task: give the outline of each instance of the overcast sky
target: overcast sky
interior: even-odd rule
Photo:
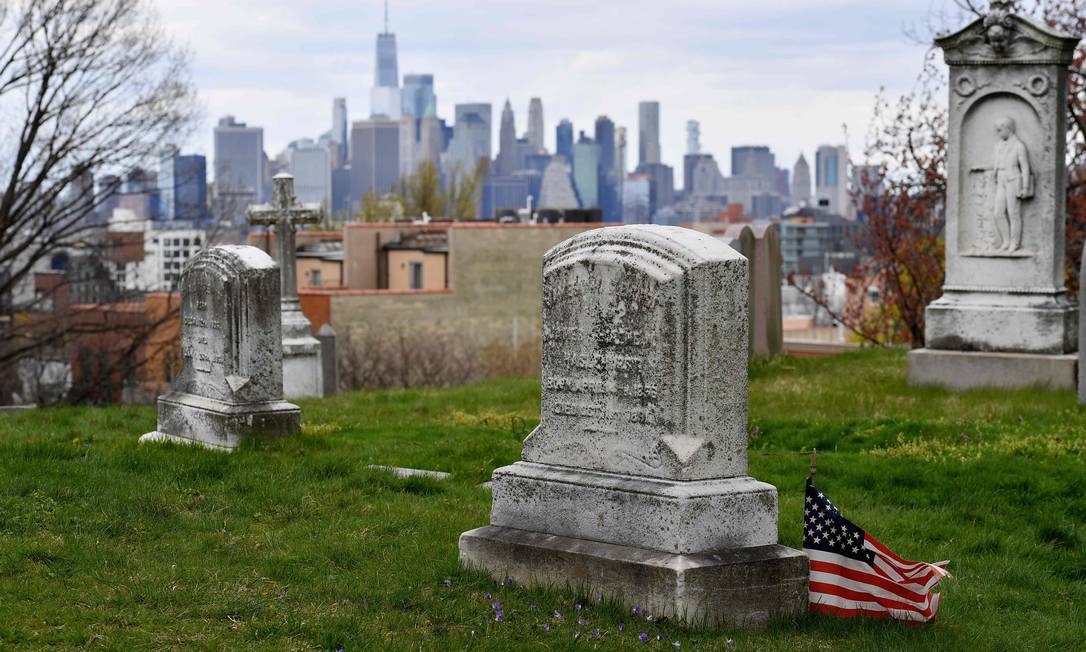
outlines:
[[[848,125],[853,158],[860,155],[876,92],[882,87],[895,94],[911,87],[928,48],[907,34],[926,26],[932,12],[946,9],[947,0],[391,0],[389,29],[397,35],[400,73],[434,73],[439,115],[451,119],[455,102],[492,102],[496,130],[502,104],[509,97],[516,113],[518,136],[525,130],[529,98],[543,98],[547,148],[554,148],[554,125],[565,116],[590,133],[596,116],[605,114],[629,130],[629,167],[636,165],[637,101],[660,100],[664,162],[681,168],[687,119],[700,120],[703,150],[714,154],[727,175],[732,145],[767,144],[777,153],[778,163],[790,167],[801,151],[810,158],[818,144],[846,142],[842,125]],[[373,85],[375,36],[382,28],[381,0],[156,0],[166,30],[193,53],[193,75],[206,110],[205,122],[185,149],[212,156],[212,125],[226,113],[265,129],[265,149],[272,158],[292,139],[318,136],[330,128],[332,97],[346,96],[352,121],[369,115],[369,88]]]

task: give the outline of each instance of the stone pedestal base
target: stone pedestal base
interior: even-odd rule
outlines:
[[[236,449],[244,439],[257,435],[276,436],[297,434],[300,430],[301,413],[297,406],[281,401],[255,404],[233,405],[202,397],[175,392],[159,398],[157,431],[141,436],[140,442],[171,441],[194,444],[212,449],[228,451]]]
[[[668,616],[691,626],[761,627],[773,619],[801,616],[808,608],[808,563],[804,553],[778,545],[772,545],[710,553],[682,555],[495,526],[487,526],[461,534],[459,545],[461,564],[469,568],[483,570],[496,578],[513,577],[517,582],[532,586],[567,586],[621,601],[628,609],[637,606],[657,617]],[[647,521],[641,525],[648,530],[655,525]]]
[[[925,313],[925,343],[932,349],[952,351],[1017,352],[1058,355],[1077,351],[1077,308],[1062,298],[1011,297],[1024,302],[1030,299],[1036,303],[1020,305],[983,303],[986,297],[970,295],[952,300],[946,295],[928,306]]]
[[[318,398],[323,396],[323,369],[321,359],[321,346],[319,341],[311,336],[297,339],[283,341],[283,386],[285,398]]]
[[[1012,389],[1035,387],[1044,387],[1056,390],[1075,390],[1078,354],[1050,355],[1019,353],[989,353],[920,349],[908,353],[908,384],[914,386],[938,386],[957,391],[985,388]]]
[[[311,323],[302,313],[298,299],[282,299],[281,311],[283,346],[283,383],[284,397],[288,399],[299,398],[315,398],[324,396],[323,385],[324,372],[321,359],[321,343],[312,335]]]
[[[493,475],[492,525],[561,535],[681,554],[777,544],[777,493],[775,487],[748,477],[686,482],[590,471],[530,462],[519,462],[496,470]]]

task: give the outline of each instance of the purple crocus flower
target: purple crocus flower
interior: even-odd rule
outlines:
[[[640,607],[635,605],[635,606],[633,609],[633,613],[636,615],[640,615],[641,611]]]
[[[576,603],[574,609],[578,612],[582,610],[582,606],[580,603]]]
[[[598,628],[593,628],[591,632],[592,636],[595,637],[599,637],[599,632]]]
[[[586,622],[585,618],[581,617],[578,620],[578,624],[583,626],[584,624],[585,626]]]
[[[500,611],[501,609],[501,605],[500,601],[496,601],[492,604],[492,608],[496,610],[496,611]]]
[[[658,634],[656,638],[657,641],[662,641],[664,637],[663,636],[662,634]]]
[[[492,600],[492,596],[489,592],[484,595],[484,599],[488,602]]]
[[[543,628],[544,632],[549,632],[551,627],[549,623],[545,623],[544,625],[543,623]]]
[[[649,637],[647,633],[643,632],[639,634],[639,640],[643,643],[647,643],[649,639]]]
[[[529,607],[530,610],[536,610],[536,608],[537,608],[535,603],[531,603]]]
[[[449,587],[453,586],[452,585],[451,579],[447,578],[446,578],[443,583],[444,583],[444,586]]]
[[[499,610],[498,609],[495,613],[495,621],[500,623],[504,621],[504,615],[503,611]]]
[[[730,638],[728,640],[727,638],[726,644],[729,648],[730,647],[734,646],[734,640]]]
[[[625,623],[620,623],[618,627],[619,632],[624,632],[625,625],[623,624]]]

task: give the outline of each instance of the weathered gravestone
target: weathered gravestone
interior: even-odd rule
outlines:
[[[747,261],[718,239],[686,229],[660,226],[632,226],[593,230],[566,241],[545,254],[542,415],[540,426],[524,442],[523,461],[494,471],[491,525],[462,534],[459,553],[463,564],[530,584],[582,584],[653,613],[699,624],[759,625],[774,616],[800,614],[806,609],[807,563],[803,553],[777,545],[777,494],[775,488],[747,476]]]
[[[783,353],[782,276],[783,261],[779,235],[777,227],[767,222],[755,222],[751,226],[754,237],[754,253],[751,263],[751,271],[753,292],[750,300],[752,307],[752,350],[755,356],[775,356]]]
[[[322,388],[324,396],[332,396],[338,393],[338,376],[337,335],[331,325],[326,323],[318,331],[316,338],[320,343],[321,347],[322,377]]]
[[[140,441],[173,441],[197,444],[213,449],[232,450],[245,438],[256,434],[283,435],[298,433],[300,426],[300,409],[284,401],[279,292],[279,268],[265,252],[250,246],[219,246],[201,251],[185,266],[181,281],[181,349],[184,366],[173,384],[172,392],[158,399],[158,430],[143,436]]]
[[[754,319],[755,290],[754,285],[754,274],[755,266],[754,262],[755,250],[754,234],[749,224],[742,223],[729,225],[720,239],[746,258],[748,262],[748,299],[747,303],[748,315],[748,345],[750,354],[754,355],[754,343],[756,326]]]
[[[946,275],[942,296],[926,308],[925,348],[909,354],[909,379],[911,384],[936,384],[959,390],[977,387],[1018,387],[1039,384],[1069,389],[1074,387],[1077,312],[1064,286],[1067,101],[1068,68],[1080,39],[1055,32],[1009,12],[1010,1],[992,0],[990,13],[959,32],[936,39],[950,68],[948,175],[946,214]]]
[[[324,395],[323,386],[324,371],[321,362],[321,343],[313,337],[311,324],[301,310],[297,287],[295,229],[297,225],[319,223],[322,211],[319,205],[303,205],[296,202],[293,175],[282,173],[273,178],[273,196],[271,205],[253,205],[247,211],[250,224],[267,226],[275,228],[281,283],[282,349],[284,372],[284,393],[288,398],[319,397]]]

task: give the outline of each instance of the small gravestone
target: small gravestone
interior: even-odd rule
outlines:
[[[949,91],[945,249],[945,280],[941,297],[929,304],[925,314],[925,348],[909,354],[909,383],[916,385],[935,384],[958,390],[982,387],[1023,387],[1035,385],[1072,389],[1075,381],[1077,311],[1064,286],[1068,73],[1080,38],[1060,33],[1012,13],[1010,0],[992,0],[989,13],[958,32],[935,39],[949,66]]]
[[[751,263],[752,293],[750,301],[752,306],[752,350],[754,355],[771,357],[781,354],[783,350],[782,283],[782,271],[783,261],[778,230],[775,225],[765,222],[751,224],[751,228],[754,236],[754,252]]]
[[[316,336],[321,346],[321,357],[323,379],[322,384],[323,395],[327,397],[338,393],[338,363],[336,347],[337,336],[331,325],[326,323],[320,327]]]
[[[494,471],[491,525],[462,534],[460,544],[461,563],[530,584],[582,585],[648,611],[694,624],[761,625],[772,617],[801,614],[807,606],[807,564],[803,553],[777,545],[777,494],[775,488],[747,476],[748,262],[723,242],[691,230],[659,226],[630,226],[595,230],[574,237],[546,253],[544,264],[542,416],[540,425],[524,442],[523,461]]]
[[[755,246],[754,235],[750,225],[742,223],[729,225],[721,239],[747,259],[748,263],[748,336],[749,348],[752,355],[756,327],[754,317],[755,294],[754,279],[754,266]]]
[[[158,399],[158,430],[143,436],[140,441],[177,441],[223,450],[233,450],[246,438],[257,434],[278,435],[296,434],[300,429],[300,411],[297,406],[284,402],[278,267],[266,253],[254,247],[230,245],[204,249],[187,264],[181,278],[181,347],[183,367],[170,393]]]

